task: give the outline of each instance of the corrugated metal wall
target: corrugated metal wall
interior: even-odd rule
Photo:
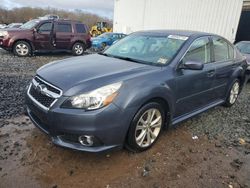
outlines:
[[[114,31],[129,33],[140,30],[151,29],[180,29],[202,31],[214,33],[221,35],[233,42],[235,38],[243,4],[243,0],[115,0],[114,19]]]

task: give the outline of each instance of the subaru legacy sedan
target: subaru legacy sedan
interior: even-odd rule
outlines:
[[[245,74],[247,66],[246,60],[230,42],[219,36],[206,33],[183,31],[160,30],[136,32],[119,41],[101,53],[66,59],[50,63],[38,69],[36,74],[28,88],[26,98],[28,115],[35,125],[48,135],[56,145],[83,151],[96,152],[125,147],[134,152],[140,152],[150,148],[156,142],[164,128],[178,123],[218,105],[223,105],[229,107],[234,104],[245,83]]]

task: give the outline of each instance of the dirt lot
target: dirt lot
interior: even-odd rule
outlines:
[[[99,154],[93,154],[63,149],[52,144],[49,138],[32,125],[30,121],[24,114],[23,95],[26,87],[36,69],[42,65],[54,60],[70,57],[69,55],[59,54],[40,55],[35,57],[19,58],[0,50],[0,175],[0,188],[15,187],[51,187],[55,188],[68,187],[101,187],[105,188],[122,187],[148,187],[152,188],[169,187],[230,187],[250,187],[250,83],[245,87],[236,105],[231,108],[216,107],[163,133],[157,143],[151,150],[138,154],[133,154],[125,150]]]

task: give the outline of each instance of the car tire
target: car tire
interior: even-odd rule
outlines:
[[[239,79],[235,79],[233,82],[233,83],[230,88],[228,95],[224,104],[225,107],[230,107],[234,105],[237,100],[238,97],[240,92],[240,83]]]
[[[142,107],[136,114],[133,119],[129,128],[125,145],[125,147],[129,150],[133,152],[141,152],[146,150],[150,148],[157,141],[165,123],[165,114],[166,114],[163,108],[159,103],[155,102],[150,102]],[[156,119],[158,118],[159,120]]]
[[[31,47],[29,43],[25,41],[19,41],[15,43],[13,49],[13,53],[18,56],[21,57],[26,57],[30,55],[32,51]]]
[[[86,49],[85,45],[83,43],[77,42],[73,45],[72,50],[72,54],[76,56],[78,56],[83,55],[83,54]]]

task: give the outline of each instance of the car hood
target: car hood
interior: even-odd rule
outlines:
[[[6,31],[11,34],[12,33],[26,33],[32,31],[28,29],[14,28],[4,28],[6,29],[1,29],[0,31]]]
[[[105,38],[95,38],[90,41],[94,42],[105,41],[107,39]]]
[[[37,75],[44,79],[46,81],[62,89],[65,96],[69,96],[77,94],[84,91],[89,91],[105,85],[126,80],[132,78],[136,76],[161,69],[160,67],[136,63],[115,58],[108,57],[97,54],[89,55],[78,57],[73,58],[69,58],[64,60],[53,62],[42,67],[37,71]]]

